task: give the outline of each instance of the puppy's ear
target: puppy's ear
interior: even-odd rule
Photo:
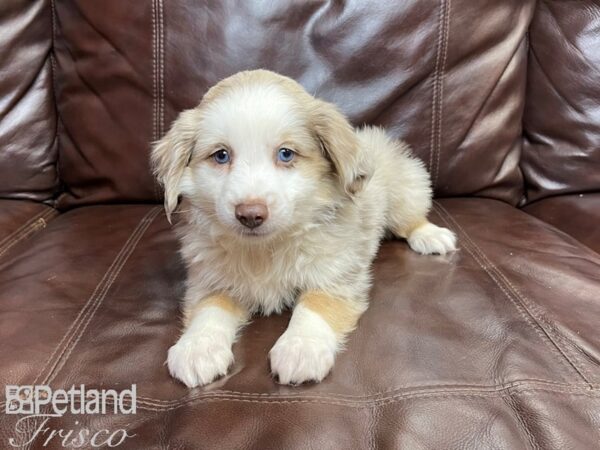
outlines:
[[[164,188],[164,202],[167,219],[171,222],[171,214],[177,206],[179,196],[182,192],[182,186],[183,176],[191,158],[195,143],[200,112],[199,108],[182,111],[179,116],[164,137],[153,145],[151,157],[153,172],[160,183]]]
[[[315,98],[313,113],[313,125],[325,156],[332,162],[341,184],[346,192],[351,195],[360,190],[366,175],[361,169],[360,152],[358,140],[353,127],[342,113],[338,111],[334,105]]]

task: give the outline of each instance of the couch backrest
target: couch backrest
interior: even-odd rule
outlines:
[[[522,160],[522,167],[527,187],[527,200],[532,201],[557,194],[600,191],[600,6],[596,0],[582,0],[573,2],[539,1],[529,32],[529,71],[527,87],[527,100],[524,118],[524,144]]]
[[[149,0],[144,2],[67,0],[55,4],[58,109],[64,126],[60,134],[60,169],[67,190],[58,203],[62,207],[106,201],[160,201],[161,194],[150,174],[148,159],[150,142],[163,135],[180,110],[197,105],[206,89],[227,75],[243,69],[263,67],[283,73],[300,81],[309,91],[337,104],[357,125],[365,123],[386,125],[394,136],[406,139],[430,168],[438,196],[478,194],[516,203],[521,199],[523,188],[518,162],[521,149],[521,125],[526,77],[526,32],[533,13],[534,0],[477,1],[465,0],[415,0],[392,2],[354,0],[345,2],[311,1],[248,2],[244,1]]]
[[[0,0],[0,198],[23,199],[50,201],[58,190],[57,162],[56,117],[52,86],[51,50],[52,46],[52,14],[49,0]]]

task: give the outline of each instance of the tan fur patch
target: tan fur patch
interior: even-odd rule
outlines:
[[[200,301],[190,308],[187,309],[184,313],[184,325],[187,327],[189,323],[198,312],[203,309],[210,306],[218,307],[230,313],[239,317],[245,317],[249,314],[245,309],[227,295],[221,294],[216,294]]]
[[[398,229],[394,229],[393,232],[398,236],[404,238],[408,238],[414,231],[423,226],[428,224],[430,222],[426,219],[420,221],[413,225],[411,225],[402,230]]]
[[[354,329],[362,312],[348,301],[337,298],[323,292],[315,291],[302,295],[299,302],[306,307],[317,313],[329,324],[336,334],[343,336]]]
[[[202,100],[202,103],[207,104],[220,97],[224,96],[233,87],[238,86],[256,84],[265,84],[269,83],[282,86],[289,94],[294,96],[300,101],[306,102],[313,99],[297,82],[292,79],[276,73],[265,70],[260,69],[256,70],[246,71],[239,72],[229,77],[222,80],[207,91]]]

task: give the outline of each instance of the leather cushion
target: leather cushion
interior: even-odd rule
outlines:
[[[52,199],[58,189],[57,160],[58,155],[56,135],[57,125],[53,92],[51,59],[52,35],[52,20],[50,0],[12,0],[0,2],[0,77],[0,197],[44,201]]]
[[[524,210],[528,213],[552,225],[573,237],[597,252],[600,253],[600,194],[596,193],[587,193],[589,194],[566,195],[548,198],[538,201],[526,206]]]
[[[575,2],[539,1],[529,31],[529,66],[527,82],[526,108],[523,119],[524,131],[523,155],[521,164],[526,182],[528,202],[561,194],[600,191],[600,110],[597,105],[600,100],[600,84],[597,80],[600,72],[600,59],[598,49],[600,42],[600,7],[595,0],[579,0]]]
[[[229,376],[204,388],[189,390],[169,377],[164,363],[167,349],[177,338],[180,327],[179,300],[183,295],[185,272],[177,253],[177,242],[160,209],[148,205],[80,208],[61,215],[34,237],[15,263],[0,265],[0,342],[4,342],[0,378],[3,383],[48,383],[55,388],[84,383],[88,387],[122,387],[137,383],[139,408],[136,416],[67,416],[49,421],[48,426],[68,428],[76,420],[90,428],[125,427],[137,436],[130,441],[129,448],[150,448],[158,440],[187,447],[280,448],[341,445],[429,447],[466,446],[516,448],[535,442],[542,448],[591,447],[600,437],[597,424],[600,419],[600,339],[597,332],[600,305],[597,300],[599,256],[552,227],[499,201],[476,199],[451,199],[438,202],[431,219],[457,231],[461,250],[447,257],[417,255],[402,241],[385,241],[375,263],[371,304],[329,377],[320,384],[293,388],[275,384],[268,374],[268,351],[285,328],[288,315],[255,319],[234,347],[236,361]],[[15,417],[7,417],[2,426],[12,429]]]

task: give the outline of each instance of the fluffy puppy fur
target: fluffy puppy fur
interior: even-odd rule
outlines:
[[[348,333],[354,329],[361,314],[366,310],[371,281],[370,266],[385,232],[407,239],[410,248],[422,254],[443,254],[456,248],[454,233],[426,221],[432,198],[429,176],[421,161],[410,155],[407,145],[389,138],[381,128],[367,127],[355,130],[334,106],[311,96],[295,81],[265,70],[240,72],[218,83],[207,92],[198,107],[182,112],[168,133],[154,146],[152,158],[156,176],[165,189],[165,208],[169,217],[182,197],[178,227],[182,254],[188,268],[187,291],[184,301],[184,333],[168,352],[167,364],[171,375],[191,387],[207,384],[226,373],[233,361],[232,346],[240,329],[254,313],[269,314],[294,308],[289,326],[270,351],[271,370],[281,383],[292,384],[322,380],[330,371]]]

